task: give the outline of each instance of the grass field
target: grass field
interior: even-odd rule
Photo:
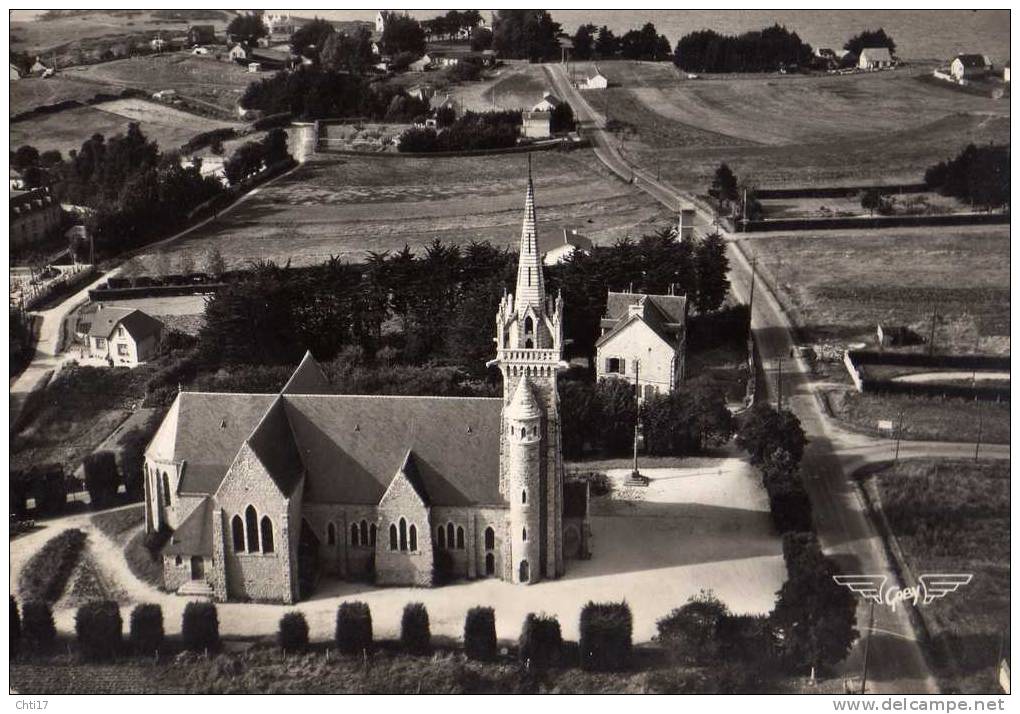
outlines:
[[[11,116],[34,109],[40,106],[53,104],[69,100],[74,100],[83,102],[92,98],[98,93],[112,94],[121,91],[119,87],[97,83],[76,81],[59,75],[48,78],[27,77],[18,81],[9,83],[9,95],[10,99],[9,112]]]
[[[126,132],[129,122],[140,122],[143,133],[149,138],[157,141],[161,150],[174,150],[199,133],[217,128],[238,125],[191,114],[171,107],[137,99],[121,99],[96,105],[71,109],[10,124],[10,141],[12,146],[31,145],[41,151],[56,149],[65,154],[72,149],[77,150],[86,139],[97,133],[109,138]]]
[[[489,111],[493,109],[529,109],[541,100],[544,92],[549,90],[551,86],[542,65],[534,65],[522,62],[504,62],[496,69],[487,73],[481,81],[457,83],[443,89],[438,94],[440,100],[448,93],[460,109],[475,111]],[[428,82],[437,74],[431,72],[415,75],[417,81]]]
[[[998,693],[997,656],[1008,644],[1010,617],[1010,469],[1008,461],[989,462],[910,460],[879,472],[872,477],[886,516],[914,576],[926,573],[971,573],[973,580],[956,592],[918,609],[934,639],[936,671],[944,690],[971,693]]]
[[[841,216],[868,216],[873,214],[861,206],[861,200],[859,196],[831,198],[795,198],[767,199],[761,201],[766,219],[793,218],[825,218]],[[923,214],[929,212],[935,214],[969,212],[974,211],[973,207],[952,197],[942,196],[934,192],[896,195],[887,193],[886,198],[890,201],[893,215]]]
[[[928,339],[933,312],[937,308],[936,351],[969,352],[1009,353],[1010,284],[1009,267],[1010,245],[1008,227],[998,227],[945,227],[859,231],[849,230],[820,233],[778,233],[741,239],[748,257],[757,256],[757,268],[770,285],[779,286],[778,295],[801,329],[806,341],[835,340],[873,344],[877,324],[887,329],[903,326]]]
[[[519,239],[526,182],[527,159],[522,154],[467,158],[408,159],[402,158],[318,157],[285,178],[262,188],[235,210],[175,244],[173,249],[203,256],[212,244],[218,247],[232,268],[263,258],[300,265],[323,262],[334,254],[356,261],[370,251],[400,250],[406,244],[418,249],[435,239],[462,244],[483,239],[500,245],[515,244]],[[539,229],[543,234],[575,227],[601,244],[629,235],[636,236],[668,223],[671,215],[644,194],[612,177],[588,151],[567,153],[539,152],[532,155]]]
[[[918,181],[925,167],[958,152],[966,143],[1009,142],[1009,101],[952,92],[919,80],[915,75],[927,69],[842,76],[736,75],[682,81],[670,63],[605,62],[598,66],[612,83],[608,91],[588,93],[593,107],[636,131],[625,142],[624,150],[646,168],[661,164],[662,175],[679,187],[703,191],[719,163],[725,160],[741,178],[761,186],[826,184],[833,185],[875,181]],[[590,67],[580,63],[576,68],[578,76],[590,73]]]

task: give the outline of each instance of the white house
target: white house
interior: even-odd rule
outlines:
[[[231,61],[235,61],[247,59],[248,55],[246,48],[240,44],[235,44],[230,49],[227,54]]]
[[[198,47],[193,48],[192,53],[194,55],[207,55],[211,53],[207,47],[198,46]]]
[[[639,385],[639,399],[645,399],[657,394],[667,394],[678,388],[684,374],[686,338],[687,301],[685,296],[608,292],[606,312],[601,322],[602,334],[596,343],[597,358],[596,365],[597,378],[620,378]]]
[[[112,366],[135,367],[149,360],[154,354],[159,343],[163,328],[162,323],[140,310],[105,306],[100,302],[79,315],[75,331],[84,344],[83,350],[86,357],[105,360]]]
[[[992,70],[992,64],[986,56],[978,54],[960,54],[953,59],[950,65],[950,72],[953,78],[958,82],[987,76]]]
[[[174,101],[177,97],[177,91],[172,89],[167,89],[165,90],[158,91],[152,94],[152,99],[159,101]]]
[[[591,89],[600,90],[608,88],[608,79],[603,75],[601,73],[596,66],[594,75],[587,78],[584,85],[583,89]]]
[[[545,92],[541,101],[538,102],[532,109],[533,112],[550,112],[562,103],[559,99],[549,92]]]
[[[247,71],[250,73],[258,73],[262,71],[262,67],[261,63],[257,62],[250,62],[247,67]]]
[[[578,233],[576,229],[562,229],[562,235],[551,233],[543,233],[539,242],[539,248],[543,256],[543,263],[547,266],[552,266],[566,261],[576,252],[588,253],[592,248],[592,242],[588,237]]]
[[[859,69],[874,70],[893,67],[894,62],[888,48],[884,47],[877,47],[875,48],[863,48],[859,56],[858,65]]]

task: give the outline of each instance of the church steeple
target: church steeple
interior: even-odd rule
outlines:
[[[530,305],[538,315],[544,314],[545,295],[542,268],[542,260],[537,243],[536,218],[533,183],[530,154],[528,160],[528,176],[524,215],[519,250],[519,263],[515,295],[517,315],[523,315]]]

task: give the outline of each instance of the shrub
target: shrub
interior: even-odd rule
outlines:
[[[162,645],[164,638],[164,631],[163,616],[161,608],[158,604],[139,604],[133,610],[130,617],[130,640],[133,647],[136,652],[151,654],[158,651]]]
[[[37,652],[47,650],[53,643],[56,636],[55,625],[50,607],[45,601],[37,600],[30,600],[23,603],[21,624],[23,640],[28,649]]]
[[[19,588],[26,599],[53,602],[61,597],[65,589],[69,578],[79,561],[85,545],[86,536],[80,529],[67,529],[50,540],[34,555],[28,561],[22,571]]]
[[[219,636],[217,607],[212,603],[195,601],[187,604],[184,611],[182,621],[182,639],[187,649],[198,652],[217,649],[220,642]]]
[[[372,648],[373,638],[371,613],[368,604],[361,602],[347,602],[340,605],[337,612],[336,631],[336,643],[339,651],[345,654],[357,654]]]
[[[16,657],[19,649],[21,634],[21,619],[19,609],[16,601],[13,596],[10,596],[9,630],[10,644],[10,658]]]
[[[543,670],[550,668],[558,664],[562,647],[562,639],[560,627],[557,618],[529,613],[524,622],[519,640],[519,660],[530,669]]]
[[[626,668],[629,664],[632,648],[632,638],[633,618],[629,607],[626,602],[614,603],[600,603],[588,602],[582,610],[580,617],[580,639],[579,643],[581,668],[590,671],[612,671]]]
[[[87,660],[108,660],[119,652],[122,642],[122,619],[117,603],[110,600],[87,602],[78,609],[75,619],[75,629],[81,654]]]
[[[729,613],[725,605],[709,591],[702,591],[696,596],[691,597],[686,604],[676,609],[656,622],[658,633],[655,638],[670,654],[675,661],[695,663],[711,663],[717,660],[720,645],[718,635],[722,623]]]
[[[299,612],[292,612],[284,614],[279,623],[278,642],[282,650],[298,652],[305,649],[308,644],[309,629],[305,616]]]
[[[431,639],[428,612],[423,603],[409,603],[404,607],[401,623],[401,643],[405,650],[413,654],[427,654],[431,649]]]
[[[82,464],[85,478],[85,482],[93,507],[100,506],[107,504],[115,498],[119,482],[119,478],[115,455],[110,451],[96,451],[85,457]]]
[[[490,607],[474,607],[468,611],[465,621],[464,634],[465,651],[468,658],[483,661],[491,660],[495,658],[497,651],[497,645],[494,610]]]

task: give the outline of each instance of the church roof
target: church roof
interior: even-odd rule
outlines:
[[[526,377],[521,379],[510,402],[507,407],[507,416],[519,420],[525,420],[539,418],[541,417],[541,411],[535,399],[529,378]]]
[[[270,475],[282,493],[288,497],[299,482],[304,471],[302,459],[297,449],[285,409],[282,395],[275,400],[247,440],[248,444]]]
[[[308,350],[297,368],[280,392],[284,394],[329,394],[333,391],[322,369]]]

